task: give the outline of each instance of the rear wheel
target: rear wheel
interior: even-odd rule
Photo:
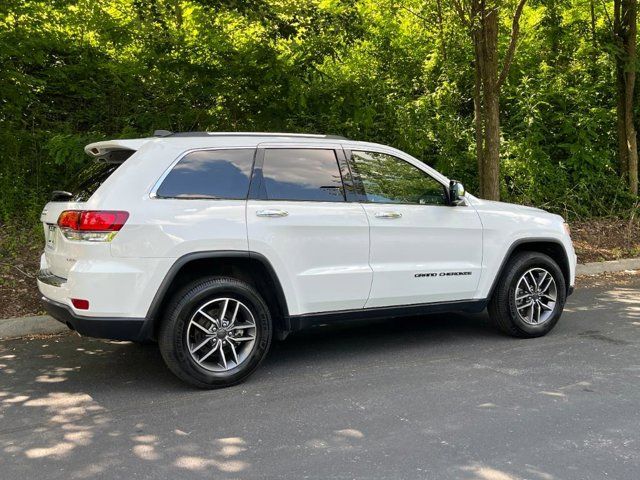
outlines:
[[[521,252],[512,257],[508,262],[490,301],[488,310],[491,317],[500,329],[513,336],[528,338],[542,336],[549,332],[559,320],[566,300],[566,285],[563,274],[555,261],[547,255],[537,252]]]
[[[221,277],[211,277],[196,281],[176,295],[161,326],[159,334],[159,344],[161,353],[170,370],[184,381],[201,388],[216,388],[230,386],[242,381],[255,371],[269,349],[272,336],[271,320],[268,308],[261,296],[251,285],[233,278]]]

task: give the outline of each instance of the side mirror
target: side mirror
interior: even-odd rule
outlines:
[[[450,205],[456,206],[460,205],[464,203],[464,199],[465,191],[464,186],[459,182],[451,179],[449,187],[449,201]]]

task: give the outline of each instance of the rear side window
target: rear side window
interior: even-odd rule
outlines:
[[[230,149],[226,150],[218,150],[198,151],[187,154],[177,163],[165,178],[156,192],[156,197],[169,198],[217,199],[243,199],[247,198],[254,156],[254,149]]]
[[[330,202],[341,202],[345,201],[343,186],[340,171],[334,150],[314,149],[266,149],[264,156],[264,162],[262,172],[266,198],[270,200],[292,200]]]
[[[102,161],[94,161],[84,169],[77,177],[75,181],[69,186],[69,190],[72,195],[71,201],[82,202],[87,201],[107,178],[122,164],[120,163],[109,163]]]

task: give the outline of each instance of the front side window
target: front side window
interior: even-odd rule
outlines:
[[[373,152],[351,151],[351,166],[355,174],[360,178],[367,203],[386,203],[432,205],[446,205],[446,199],[445,189],[442,184],[415,166],[401,159],[387,154]]]
[[[345,201],[341,176],[336,156],[334,150],[314,149],[265,149],[262,173],[266,198],[270,200],[292,200],[330,202],[341,202]]]
[[[212,150],[198,151],[187,154],[176,164],[163,181],[156,193],[157,197],[170,198],[216,199],[246,199],[248,192],[254,156],[254,149],[230,149],[226,150]]]

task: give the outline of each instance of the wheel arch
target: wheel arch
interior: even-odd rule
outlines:
[[[256,252],[242,251],[202,251],[187,254],[177,259],[166,274],[155,295],[147,312],[145,323],[141,333],[141,337],[148,338],[156,338],[158,328],[162,321],[162,312],[174,294],[190,282],[202,276],[220,275],[233,277],[251,284],[262,294],[269,307],[274,325],[274,332],[277,337],[283,338],[291,329],[289,314],[285,295],[277,275],[273,267],[266,257]]]
[[[552,258],[558,265],[564,277],[568,295],[570,291],[570,272],[569,259],[566,251],[560,240],[553,238],[523,238],[512,243],[504,257],[490,288],[487,298],[491,298],[498,283],[503,274],[509,260],[516,254],[520,252],[527,251],[543,253]]]

